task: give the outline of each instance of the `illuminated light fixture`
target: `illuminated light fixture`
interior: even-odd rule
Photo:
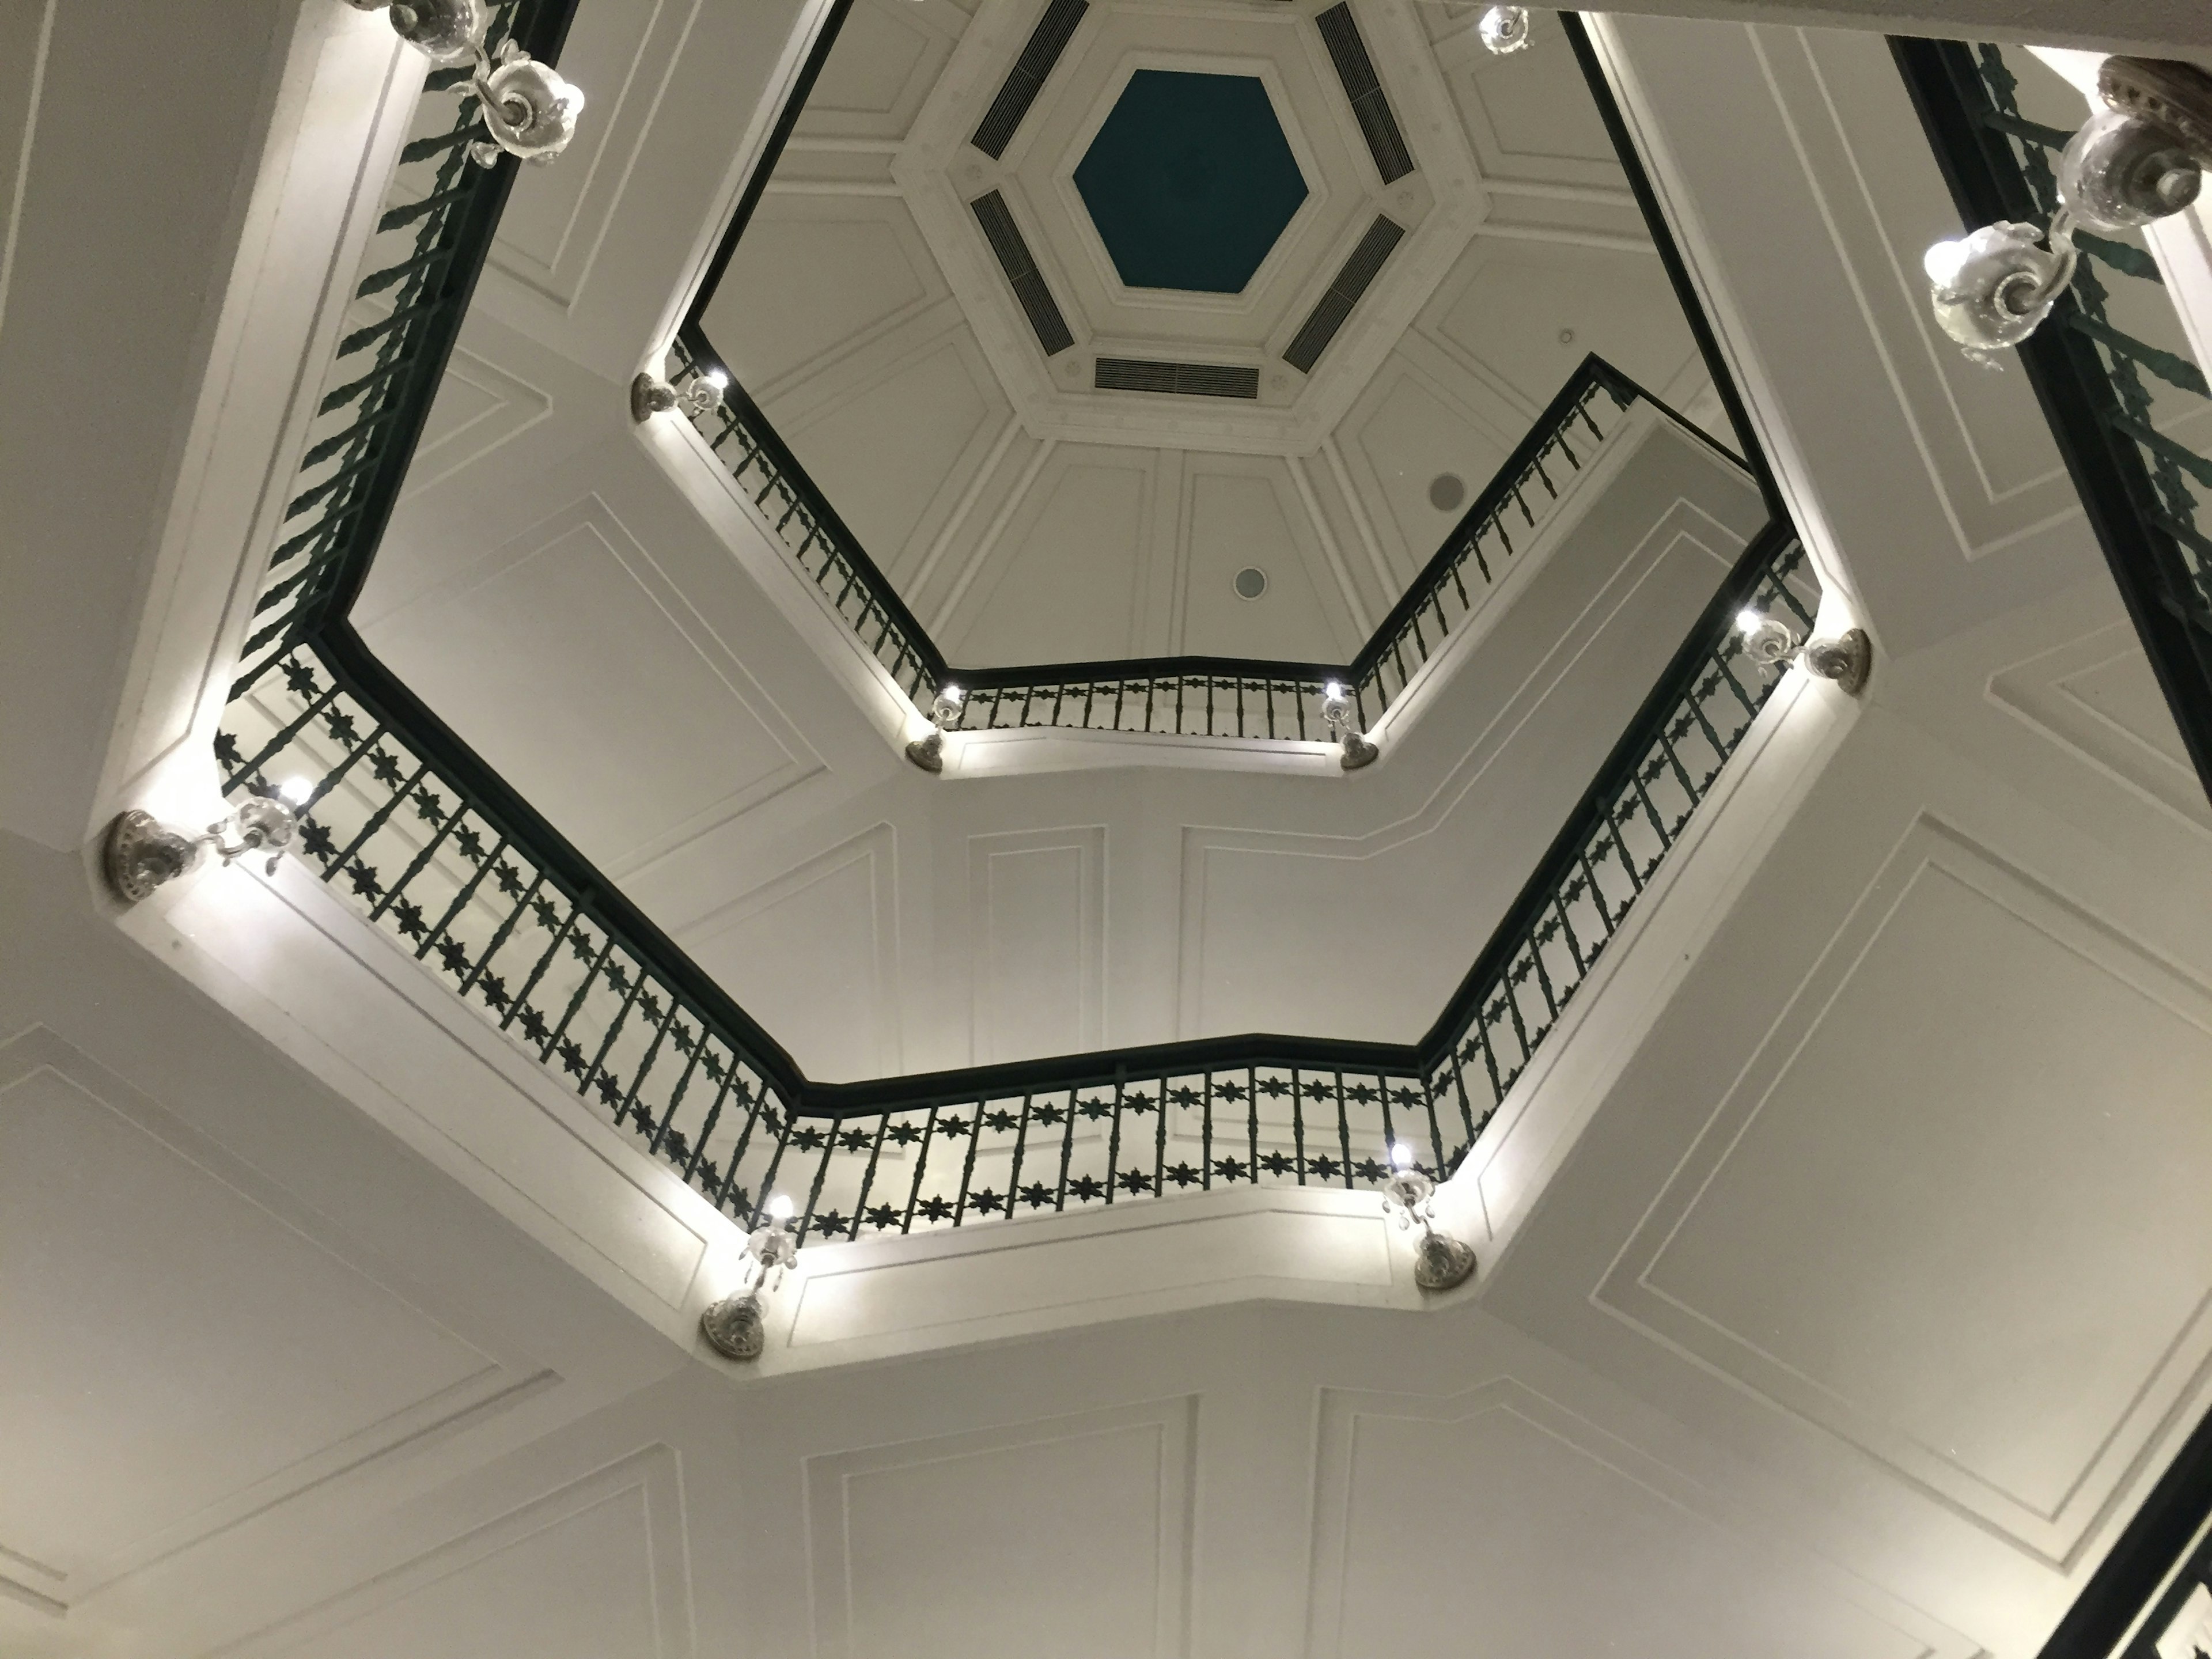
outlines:
[[[1871,668],[1871,641],[1863,629],[1852,628],[1837,638],[1802,641],[1787,623],[1748,607],[1737,613],[1736,628],[1743,635],[1745,653],[1760,664],[1800,665],[1814,676],[1833,682],[1849,695],[1858,696],[1865,687]]]
[[[1923,259],[1936,319],[1972,360],[1991,368],[2002,366],[1996,353],[2021,343],[2039,326],[2075,275],[2076,227],[2104,234],[2123,234],[2189,208],[2200,192],[2203,168],[2212,166],[2212,72],[2176,61],[2113,57],[2099,69],[2099,94],[2109,107],[2091,118],[2067,143],[2056,169],[2060,205],[2046,230],[2023,222],[1999,222],[1929,247]]]
[[[296,810],[304,808],[313,799],[317,787],[313,780],[302,775],[295,775],[284,780],[278,787],[277,793]]]
[[[777,1290],[799,1249],[789,1230],[795,1206],[789,1196],[779,1194],[769,1200],[764,1220],[749,1235],[738,1289],[709,1306],[702,1315],[700,1328],[716,1351],[732,1360],[746,1361],[758,1358],[764,1347],[765,1330],[762,1297]]]
[[[112,892],[125,902],[137,902],[197,866],[206,851],[214,851],[225,866],[252,853],[268,853],[264,872],[271,874],[297,829],[298,813],[283,799],[256,795],[242,802],[228,817],[210,824],[205,833],[193,836],[163,824],[142,810],[126,810],[111,822],[104,839],[101,868]]]
[[[1383,1188],[1383,1212],[1402,1230],[1419,1224],[1423,1234],[1415,1243],[1415,1283],[1424,1291],[1438,1291],[1457,1287],[1475,1272],[1477,1262],[1474,1249],[1437,1225],[1432,1202],[1437,1182],[1418,1167],[1413,1149],[1403,1141],[1392,1141],[1388,1152],[1392,1171]]]
[[[931,710],[932,729],[927,734],[907,744],[905,755],[915,766],[933,774],[942,773],[945,732],[959,721],[964,705],[964,692],[957,685],[949,684],[938,690]]]
[[[447,65],[473,64],[471,84],[478,99],[478,117],[491,137],[469,144],[469,158],[481,167],[493,167],[502,153],[535,162],[548,162],[569,145],[585,100],[580,90],[508,39],[494,55],[483,47],[487,14],[481,0],[348,0],[357,10],[385,10],[396,33],[436,63]]]
[[[727,373],[718,368],[708,368],[693,377],[681,391],[666,380],[646,370],[635,376],[630,389],[630,408],[634,421],[641,424],[656,415],[677,410],[692,418],[702,418],[714,411],[721,404],[723,393],[730,383]]]
[[[1504,56],[1525,49],[1529,40],[1529,20],[1528,9],[1520,6],[1494,5],[1486,10],[1479,21],[1476,32],[1483,46],[1493,54]]]
[[[1377,746],[1359,732],[1353,721],[1355,704],[1341,682],[1331,679],[1324,685],[1322,708],[1322,720],[1335,734],[1341,749],[1340,765],[1345,771],[1357,770],[1373,763],[1380,754]]]

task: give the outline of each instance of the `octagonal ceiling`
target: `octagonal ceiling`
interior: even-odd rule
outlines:
[[[1595,351],[1731,443],[1686,324],[1559,24],[1540,13],[1529,50],[1500,60],[1480,47],[1477,6],[1400,0],[1249,0],[1183,9],[1127,0],[854,0],[756,210],[698,314],[701,330],[952,662],[973,666],[1188,654],[1340,662],[1356,653],[1586,352]]]
[[[1237,295],[1243,290],[1310,192],[1266,91],[1258,76],[1140,69],[1133,75],[1071,176],[1119,279],[1127,287]]]

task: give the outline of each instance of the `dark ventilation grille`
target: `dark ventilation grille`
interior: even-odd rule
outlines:
[[[994,191],[971,203],[976,218],[1048,357],[1072,345],[1073,338],[1000,192]]]
[[[1259,371],[1256,367],[1185,363],[1101,356],[1095,362],[1095,388],[1186,395],[1255,399],[1258,394]]]
[[[1376,276],[1388,256],[1404,236],[1404,229],[1385,216],[1378,216],[1306,318],[1282,356],[1303,373],[1310,373],[1313,366]]]
[[[1000,158],[1088,9],[1085,0],[1051,0],[1018,59],[1009,71],[987,114],[970,140],[975,148],[995,159]]]
[[[1414,171],[1413,162],[1376,73],[1346,0],[1316,15],[1316,21],[1356,118],[1373,156],[1383,184],[1389,185]]]

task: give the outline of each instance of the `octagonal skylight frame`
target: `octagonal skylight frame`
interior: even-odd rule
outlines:
[[[1281,270],[1326,217],[1335,192],[1293,108],[1275,61],[1260,57],[1218,57],[1139,47],[1122,53],[1051,170],[1051,185],[1095,274],[1115,303],[1220,314],[1248,314],[1261,304]],[[1256,80],[1265,91],[1279,131],[1305,186],[1306,194],[1285,222],[1242,289],[1233,292],[1133,287],[1124,282],[1073,177],[1138,73],[1224,75]]]
[[[1364,38],[1417,160],[1413,173],[1382,183],[1311,17],[1284,6],[1191,13],[1191,25],[1246,29],[1271,48],[1117,44],[1106,39],[1109,18],[1158,13],[1135,0],[1095,0],[1000,158],[981,155],[969,143],[975,120],[1024,42],[982,18],[963,34],[892,158],[891,176],[1025,431],[1068,441],[1170,443],[1282,455],[1309,453],[1336,427],[1489,212],[1489,191],[1416,21],[1388,8],[1359,15],[1376,27]],[[1072,181],[1074,165],[1137,67],[1261,75],[1310,194],[1242,296],[1132,289],[1121,283]],[[1196,353],[1169,335],[1103,324],[1056,259],[1037,215],[1048,210],[1063,220],[1109,301],[1116,307],[1224,314],[1279,305],[1265,343]],[[1260,369],[1262,397],[1254,402],[1193,398],[1133,408],[1126,395],[1096,390],[1088,368],[1095,356],[1172,357],[1187,353]],[[989,189],[1003,193],[1075,336],[1074,349],[1046,356],[975,227],[969,199]],[[1379,212],[1389,215],[1407,233],[1312,371],[1302,373],[1279,355]],[[1112,66],[1050,168],[1048,201],[1038,199],[1024,176],[1055,92],[1103,52]],[[1316,85],[1323,133],[1310,133],[1278,65],[1294,60]],[[1316,145],[1336,146],[1365,206],[1348,209]],[[1277,280],[1292,258],[1309,262],[1287,296]]]

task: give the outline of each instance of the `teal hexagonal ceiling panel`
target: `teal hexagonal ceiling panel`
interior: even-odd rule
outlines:
[[[1262,82],[1254,76],[1141,70],[1135,71],[1074,172],[1074,181],[1121,282],[1130,287],[1231,294],[1243,291],[1309,192]]]

